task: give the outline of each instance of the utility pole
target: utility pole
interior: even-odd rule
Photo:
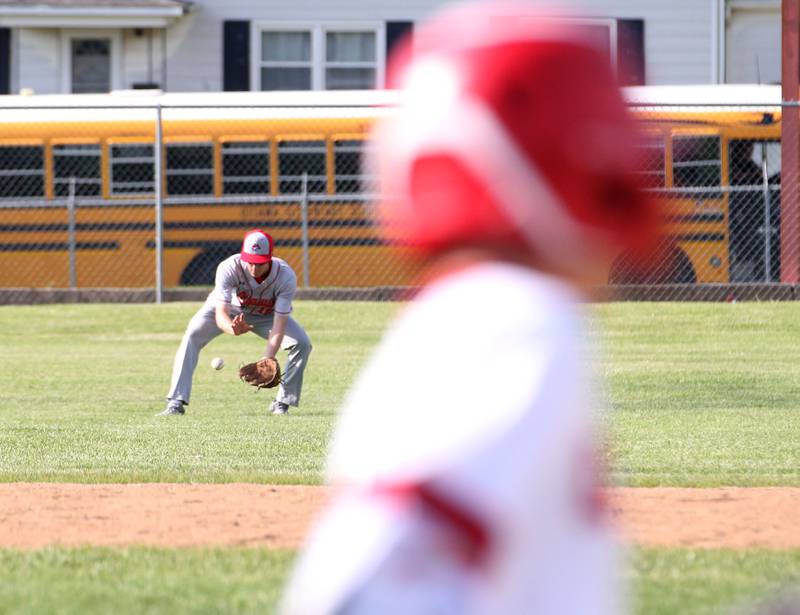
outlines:
[[[797,284],[800,278],[800,227],[798,180],[800,157],[800,140],[797,133],[800,127],[798,106],[800,79],[800,0],[782,0],[782,51],[781,55],[782,99],[784,103],[782,110],[781,135],[781,276],[781,283]]]

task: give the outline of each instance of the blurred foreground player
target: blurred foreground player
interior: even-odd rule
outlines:
[[[605,57],[563,26],[545,23],[525,6],[491,3],[450,9],[416,32],[413,51],[400,55],[390,69],[406,99],[401,111],[376,131],[377,161],[384,197],[381,219],[390,238],[410,243],[427,268],[426,286],[392,326],[347,398],[332,442],[328,470],[337,495],[311,535],[286,593],[282,611],[287,614],[497,614],[582,615],[619,613],[623,609],[614,550],[600,494],[588,353],[584,347],[583,293],[621,249],[644,252],[654,235],[654,213],[637,186],[633,145],[636,135]]]

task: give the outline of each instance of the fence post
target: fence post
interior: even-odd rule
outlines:
[[[302,197],[300,205],[301,213],[301,228],[303,279],[303,288],[308,288],[310,279],[308,225],[308,174],[304,172],[302,183]]]
[[[163,266],[164,262],[163,253],[163,196],[162,173],[163,165],[162,154],[163,150],[162,117],[162,108],[159,103],[156,107],[156,134],[154,152],[155,208],[155,301],[159,304],[163,302]]]
[[[76,261],[76,212],[75,214],[76,181],[75,177],[71,177],[69,183],[69,190],[67,203],[68,221],[68,244],[69,266],[69,287],[74,290],[77,286]]]
[[[761,146],[762,186],[762,193],[763,199],[765,220],[764,225],[764,230],[765,282],[768,283],[771,281],[771,234],[772,228],[771,224],[770,207],[769,180],[767,164],[767,152],[766,143],[762,141]]]

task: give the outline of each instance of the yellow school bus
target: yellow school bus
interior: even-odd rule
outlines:
[[[659,253],[661,266],[644,279],[622,255],[609,274],[611,283],[740,283],[775,282],[780,280],[780,167],[781,94],[779,86],[665,86],[628,88],[625,93],[633,110],[643,123],[644,141],[639,144],[646,184],[656,197],[666,220],[667,237]]]
[[[222,258],[238,251],[242,234],[250,228],[263,228],[275,236],[276,254],[293,263],[301,284],[317,287],[357,287],[395,285],[408,276],[376,235],[369,213],[370,178],[361,165],[371,124],[393,104],[394,93],[383,92],[276,93],[230,94],[165,94],[125,93],[105,95],[1,97],[0,115],[0,287],[153,287],[156,257],[156,194],[163,203],[163,280],[165,287],[212,284],[215,267]]]
[[[368,208],[374,184],[361,163],[372,123],[399,103],[395,92],[347,92],[162,94],[151,92],[128,92],[100,95],[0,96],[0,287],[152,287],[156,284],[157,201],[163,202],[163,286],[211,285],[217,262],[237,251],[244,230],[261,227],[275,236],[277,254],[293,264],[301,286],[324,287],[401,286],[414,278],[376,234]],[[625,91],[636,114],[641,118],[646,139],[639,145],[646,182],[667,214],[668,236],[662,248],[663,265],[643,279],[623,253],[609,272],[610,283],[718,283],[778,280],[779,155],[775,154],[780,134],[780,88],[632,88]]]

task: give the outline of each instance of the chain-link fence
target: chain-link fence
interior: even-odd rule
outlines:
[[[796,181],[781,193],[781,131],[784,112],[797,114],[796,106],[718,105],[641,106],[634,109],[643,124],[644,139],[637,146],[642,164],[643,179],[665,219],[664,237],[649,268],[644,270],[623,253],[612,266],[608,280],[617,296],[682,299],[792,298],[796,279],[782,271],[782,264],[789,265],[800,257],[796,227],[793,231],[789,222],[797,216],[781,217],[782,205],[790,213],[797,208],[798,191]]]
[[[392,109],[373,107],[164,107],[139,104],[128,106],[4,108],[0,126],[0,302],[20,301],[31,290],[139,289],[151,291],[156,301],[174,289],[209,289],[218,262],[239,250],[242,233],[251,228],[265,229],[275,237],[276,255],[288,261],[297,273],[298,287],[319,297],[386,296],[413,283],[416,272],[380,239],[369,211],[376,187],[363,162],[372,121]],[[643,122],[644,141],[637,146],[641,156],[643,180],[666,216],[667,230],[654,266],[644,270],[629,255],[620,254],[607,273],[610,287],[626,298],[719,299],[752,295],[793,296],[798,257],[796,184],[781,193],[781,107],[638,107],[634,110]]]
[[[149,107],[138,105],[77,109],[69,107],[5,109],[0,122],[0,286],[9,302],[29,288],[68,289],[152,289],[157,300],[172,289],[206,289],[213,285],[217,263],[240,249],[242,236],[248,229],[263,228],[275,237],[275,255],[288,261],[297,273],[299,288],[340,295],[344,290],[372,292],[411,284],[412,274],[377,235],[369,209],[376,189],[363,164],[371,124],[385,110],[374,107]]]

